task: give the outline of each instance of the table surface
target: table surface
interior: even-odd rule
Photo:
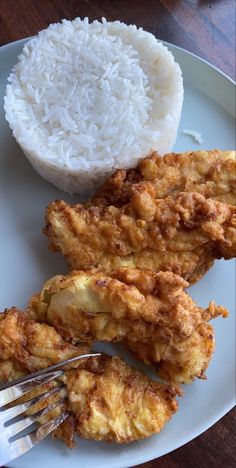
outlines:
[[[184,48],[196,54],[214,64],[232,78],[235,79],[235,0],[217,0],[213,1],[197,0],[119,0],[92,0],[0,0],[0,45],[33,35],[53,22],[59,21],[63,18],[72,19],[77,16],[83,17],[87,16],[91,19],[100,18],[104,16],[110,21],[118,19],[129,24],[134,23],[153,33],[159,38]],[[234,409],[205,433],[183,447],[165,456],[140,466],[147,468],[159,467],[164,468],[194,468],[198,466],[209,468],[219,467],[230,468],[236,465],[236,437],[235,433],[236,421],[236,410]]]

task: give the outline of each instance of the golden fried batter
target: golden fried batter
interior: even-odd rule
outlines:
[[[86,342],[101,341],[125,341],[129,348],[146,363],[154,365],[162,377],[168,381],[187,383],[197,377],[202,378],[214,350],[214,336],[212,327],[206,322],[211,318],[221,315],[227,316],[227,312],[224,308],[211,303],[207,309],[200,308],[187,294],[184,290],[189,284],[180,277],[170,272],[158,272],[122,269],[109,276],[96,270],[91,272],[75,271],[66,277],[56,276],[47,282],[40,293],[32,298],[29,307],[29,313],[38,320],[47,322],[52,325],[64,336],[68,338]]]
[[[93,204],[113,205],[119,207],[129,202],[135,190],[147,186],[154,188],[156,198],[164,198],[170,195],[175,198],[180,192],[199,192],[207,198],[213,198],[219,201],[234,205],[236,204],[236,166],[235,151],[222,151],[218,150],[208,151],[202,151],[166,154],[163,158],[154,152],[152,156],[141,161],[136,169],[124,170],[119,170],[105,182],[103,186],[95,196],[92,201]]]
[[[228,259],[236,256],[236,208],[232,206],[204,196],[196,192],[182,192],[176,198],[168,197],[164,199],[155,199],[155,189],[143,188],[135,191],[129,203],[120,208],[113,206],[104,207],[102,206],[86,208],[80,205],[71,206],[62,201],[57,201],[50,204],[46,213],[46,226],[44,230],[50,241],[51,250],[61,251],[72,268],[79,269],[88,269],[95,267],[107,272],[115,268],[125,267],[143,267],[148,259],[146,267],[156,271],[160,269],[174,271],[191,282],[199,279],[210,266],[215,258],[223,258]]]
[[[55,431],[54,436],[62,438],[69,446],[73,446],[75,433],[87,439],[119,442],[128,442],[141,439],[159,432],[177,410],[178,404],[175,397],[180,393],[177,387],[168,386],[152,381],[138,371],[128,366],[119,357],[104,356],[100,358],[93,358],[87,361],[78,361],[78,368],[66,371],[63,378],[66,389],[68,400],[66,407],[71,414],[62,425]],[[53,328],[44,324],[39,324],[29,319],[26,313],[13,309],[0,315],[0,381],[5,381],[41,368],[84,351],[84,347],[71,345],[62,340]],[[55,397],[49,397],[47,403],[55,402]],[[56,409],[53,414],[56,415],[62,408]],[[38,392],[37,390],[34,395],[32,391],[30,396],[35,396]]]
[[[45,324],[41,324],[29,319],[26,313],[21,312],[14,308],[9,311],[0,314],[0,380],[6,381],[14,379],[20,376],[22,371],[30,373],[78,355],[87,353],[89,350],[89,345],[74,346],[66,342],[56,331],[53,327]]]
[[[99,370],[100,374],[85,370],[75,370],[67,380],[67,388],[69,396],[69,401],[72,412],[76,415],[76,432],[82,437],[95,440],[101,440],[121,442],[128,442],[146,437],[159,432],[177,409],[176,394],[180,392],[174,387],[168,387],[150,380],[140,372],[127,366],[119,357],[107,357],[102,363]]]
[[[187,384],[192,382],[195,378],[206,379],[205,373],[215,348],[214,331],[212,326],[206,322],[202,322],[195,330],[191,335],[183,339],[173,334],[168,337],[168,345],[165,337],[159,336],[159,339],[147,342],[133,341],[129,339],[125,340],[125,344],[130,351],[139,359],[149,365],[154,366],[159,376],[166,381],[171,381],[177,383],[182,383]]]

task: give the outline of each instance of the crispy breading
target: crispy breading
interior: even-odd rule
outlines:
[[[164,198],[170,195],[175,198],[180,192],[199,192],[207,198],[213,198],[219,201],[234,205],[236,204],[236,155],[235,151],[224,151],[216,150],[206,151],[200,150],[200,151],[180,153],[171,153],[161,157],[155,152],[149,157],[140,162],[136,169],[124,170],[119,170],[107,180],[92,200],[92,204],[114,205],[119,207],[129,202],[132,197],[135,190],[145,186],[154,188],[156,198]]]
[[[79,204],[74,206],[67,204],[63,201],[56,201],[50,204],[46,212],[46,225],[44,232],[49,238],[51,250],[61,251],[73,269],[88,269],[95,267],[107,272],[120,267],[143,267],[149,257],[146,267],[156,271],[160,269],[173,271],[178,273],[190,282],[197,280],[212,264],[215,258],[223,258],[228,259],[236,256],[236,208],[232,206],[210,198],[205,198],[202,194],[194,192],[182,192],[176,198],[168,197],[164,199],[155,199],[155,189],[148,190],[144,187],[135,191],[129,203],[120,208],[113,206],[104,207],[100,206],[87,208]]]
[[[168,328],[174,333],[180,334],[184,337],[192,333],[196,324],[202,322],[202,310],[182,289],[189,284],[180,277],[169,272],[160,272],[156,274],[150,271],[128,270],[118,270],[109,277],[104,273],[95,271],[75,271],[67,276],[58,275],[47,281],[39,294],[33,296],[29,304],[28,313],[37,320],[51,324],[62,336],[84,342],[105,341],[120,341],[127,337],[135,341],[142,340],[146,341],[160,332],[157,327]]]
[[[206,379],[205,373],[215,348],[214,331],[212,326],[206,322],[202,322],[189,337],[182,339],[178,336],[172,335],[168,340],[168,345],[166,338],[160,336],[158,340],[151,340],[148,342],[133,341],[129,339],[125,340],[125,345],[135,356],[146,364],[154,366],[160,378],[177,383],[182,383],[187,384],[192,382],[195,378]]]
[[[56,331],[54,328],[46,324],[41,324],[29,319],[26,313],[21,312],[14,308],[9,311],[4,313],[0,313],[0,368],[1,380],[11,380],[16,378],[21,371],[30,373],[78,355],[83,354],[89,351],[89,346],[85,344],[76,346],[66,342]],[[12,357],[14,357],[14,361],[12,364]]]
[[[156,367],[161,376],[170,381],[188,383],[196,377],[202,378],[214,350],[214,334],[211,325],[206,324],[208,320],[219,315],[227,316],[227,311],[223,307],[210,303],[208,308],[204,309],[198,306],[183,289],[189,286],[187,282],[180,277],[170,272],[158,272],[122,269],[108,276],[104,273],[96,271],[75,271],[67,276],[57,276],[46,282],[41,292],[33,297],[29,304],[29,313],[38,320],[51,324],[64,336],[70,339],[89,342],[100,341],[125,341],[128,345],[143,361]]]
[[[119,357],[103,356],[86,361],[78,361],[77,368],[67,370],[62,378],[66,391],[68,399],[64,406],[71,414],[66,421],[55,431],[54,436],[62,438],[69,446],[73,446],[75,433],[88,439],[112,442],[129,442],[147,437],[160,431],[179,407],[175,396],[181,393],[178,387],[164,385],[151,380],[140,372],[128,366]],[[37,370],[84,351],[85,347],[71,345],[65,342],[51,326],[37,323],[28,318],[26,313],[13,309],[0,315],[0,381],[6,381],[19,376],[19,372],[23,375],[32,370]],[[51,417],[61,413],[62,407],[53,410]],[[55,400],[55,395],[48,398],[47,405]],[[40,418],[42,423],[48,420],[49,415]],[[31,413],[39,410],[42,405],[37,405]],[[40,391],[31,392],[31,397],[36,396]],[[53,384],[48,384],[44,389],[52,388]],[[5,370],[8,365],[9,373]]]
[[[128,366],[118,357],[106,357],[99,368],[100,374],[85,370],[74,371],[67,379],[67,386],[70,408],[76,416],[76,432],[82,437],[95,440],[105,440],[109,442],[115,441],[119,443],[142,439],[159,432],[179,407],[174,397],[180,393],[177,387],[168,386],[152,381],[140,372]]]

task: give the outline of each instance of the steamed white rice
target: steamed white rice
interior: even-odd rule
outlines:
[[[168,49],[151,34],[135,26],[128,26],[120,22],[95,21],[89,24],[88,19],[76,18],[73,22],[65,20],[60,23],[50,25],[47,29],[40,32],[37,37],[27,42],[9,78],[5,99],[6,118],[16,139],[34,168],[46,179],[65,191],[82,193],[91,192],[109,175],[117,168],[128,168],[136,166],[137,162],[153,150],[157,150],[161,154],[171,151],[175,141],[183,102],[183,87],[181,71]]]

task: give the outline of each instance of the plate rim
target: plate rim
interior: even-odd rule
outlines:
[[[232,398],[227,404],[210,419],[207,420],[206,424],[202,425],[203,430],[199,433],[199,428],[192,432],[190,439],[188,436],[183,437],[181,445],[173,443],[171,450],[165,451],[160,450],[160,454],[149,457],[145,456],[139,456],[139,460],[135,461],[135,465],[139,465],[146,462],[154,460],[169,454],[175,450],[182,447],[204,433],[209,429],[221,419],[230,411],[235,407],[235,398]],[[158,37],[158,41],[163,43],[164,45],[173,50],[177,50],[195,60],[199,61],[226,80],[235,87],[236,86],[236,82],[230,77],[220,69],[208,61],[199,56],[198,55],[172,43],[162,40]],[[36,36],[29,36],[0,46],[0,55],[3,49],[10,49],[22,45],[31,39]],[[124,464],[118,462],[113,465],[114,468],[124,468]],[[6,465],[7,467],[14,466],[14,461],[12,465],[11,463]]]
[[[190,51],[172,43],[167,41],[165,41],[158,37],[157,40],[167,46],[178,50],[185,53],[193,58],[202,62],[216,72],[233,84],[235,87],[236,85],[236,81],[235,81],[228,75],[215,65],[207,60]],[[34,36],[30,36],[13,41],[7,43],[0,46],[0,51],[5,48],[9,48],[14,45],[26,42],[35,37],[37,36],[35,34]]]

